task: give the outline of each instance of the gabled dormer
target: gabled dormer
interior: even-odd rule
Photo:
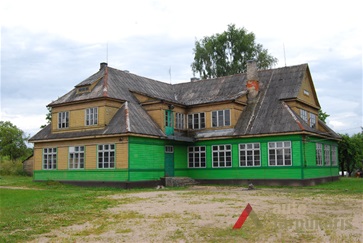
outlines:
[[[295,96],[288,99],[284,100],[292,110],[300,116],[305,122],[309,126],[316,129],[319,129],[318,117],[318,113],[320,109],[320,105],[317,96],[308,66],[306,70],[301,80],[297,80],[300,84],[297,91]]]

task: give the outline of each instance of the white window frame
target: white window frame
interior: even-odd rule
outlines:
[[[58,115],[58,129],[62,129],[70,127],[69,126],[69,111],[65,111],[63,112],[59,112]]]
[[[310,127],[314,128],[316,124],[316,115],[314,113],[310,113]]]
[[[69,147],[68,168],[71,169],[84,169],[85,163],[85,147],[83,146],[73,146]]]
[[[188,149],[188,168],[206,168],[206,147],[204,146],[189,146]]]
[[[331,165],[330,150],[330,145],[325,144],[324,147],[324,163],[326,166],[330,166]]]
[[[322,150],[322,144],[320,143],[316,143],[316,164],[317,166],[321,166],[323,165],[322,154],[323,153]]]
[[[244,144],[239,144],[239,166],[242,167],[260,167],[261,165],[261,158],[260,143],[242,143]]]
[[[205,114],[203,111],[202,113],[198,113],[188,114],[188,128],[191,129],[196,130],[200,129],[204,129],[205,127]]]
[[[232,145],[228,144],[226,145],[213,145],[212,148],[212,167],[215,168],[227,168],[232,167]]]
[[[337,166],[338,162],[337,151],[337,146],[332,146],[331,149],[332,156],[331,158],[332,166]]]
[[[212,127],[217,127],[230,126],[231,124],[231,113],[229,109],[225,109],[227,110],[222,110],[212,111],[211,114],[211,121]]]
[[[97,160],[97,165],[98,169],[113,169],[116,167],[115,164],[116,162],[115,157],[116,153],[115,148],[115,144],[100,144],[96,147],[98,148],[97,155],[98,153]]]
[[[94,107],[90,108],[87,108],[85,114],[85,125],[88,126],[97,125],[98,123],[98,107]]]
[[[300,116],[307,124],[308,122],[308,114],[306,110],[302,109],[300,109]]]
[[[174,147],[171,145],[166,145],[165,148],[165,153],[174,153]]]
[[[185,128],[185,114],[181,113],[176,113],[176,115],[175,120],[176,120],[175,124],[175,128],[180,130],[184,130]]]
[[[269,166],[292,166],[293,163],[292,158],[292,145],[291,141],[280,141],[276,142],[269,142],[268,145],[268,154]],[[282,164],[278,164],[280,160],[280,163],[282,158]],[[274,164],[272,163],[274,160]],[[290,161],[289,162],[289,163],[286,162]],[[273,161],[272,159],[273,156]]]
[[[57,148],[43,148],[43,161],[42,161],[43,166],[43,170],[53,170],[57,169]]]

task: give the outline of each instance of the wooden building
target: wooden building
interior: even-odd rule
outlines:
[[[239,184],[251,181],[255,184],[292,185],[308,185],[338,179],[338,159],[337,142],[340,137],[317,117],[320,107],[308,65],[304,64],[267,70],[258,70],[254,61],[248,63],[246,73],[206,80],[197,80],[173,85],[161,82],[109,67],[106,63],[101,63],[99,71],[77,85],[72,90],[49,105],[52,109],[52,122],[29,140],[34,143],[34,181],[54,180],[71,183],[113,185],[127,187],[138,185],[155,185],[164,177],[190,177],[202,183],[224,183]]]

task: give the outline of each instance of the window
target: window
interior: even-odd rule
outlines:
[[[303,93],[305,93],[303,94],[309,96],[309,91],[308,91],[304,89]]]
[[[191,168],[205,168],[206,166],[206,150],[205,146],[196,146],[192,147],[188,147],[188,167]]]
[[[311,113],[310,114],[310,127],[315,128],[316,122],[316,118],[315,114]]]
[[[300,116],[307,124],[308,122],[308,120],[307,111],[306,111],[302,109],[300,109]]]
[[[115,168],[115,145],[111,144],[107,144],[103,145],[98,145],[98,168]]]
[[[269,165],[272,166],[288,166],[292,165],[291,150],[291,142],[289,141],[285,141],[283,142],[270,142],[268,143],[269,149]]]
[[[44,148],[43,151],[43,169],[48,170],[56,169],[57,161],[57,148]]]
[[[246,144],[240,144],[239,146],[240,166],[260,166],[260,144],[258,143],[248,143]]]
[[[230,110],[220,110],[218,111],[212,111],[212,127],[230,126]]]
[[[98,108],[96,107],[94,108],[90,108],[86,109],[86,124],[87,126],[92,125],[97,125],[98,123]]]
[[[176,121],[175,128],[177,129],[181,129],[179,130],[185,129],[185,114],[180,113],[176,113]]]
[[[205,113],[197,113],[193,114],[189,114],[188,117],[188,128],[191,129],[201,129],[205,128]]]
[[[231,145],[215,145],[217,146],[212,146],[212,151],[213,167],[231,167],[232,165],[232,158]]]
[[[172,111],[170,110],[165,110],[165,126],[167,127],[171,127],[173,126],[172,121]]]
[[[324,157],[325,165],[330,165],[330,145],[324,145]]]
[[[58,128],[68,128],[69,126],[69,112],[67,111],[65,112],[59,112],[58,115]]]
[[[84,146],[76,146],[72,147],[69,147],[69,169],[83,169],[84,167]]]
[[[317,165],[321,166],[322,164],[322,144],[318,143],[316,143],[316,165]]]
[[[165,153],[173,153],[174,151],[173,146],[168,145],[166,146],[165,147]]]
[[[78,93],[82,93],[90,91],[89,90],[89,86],[85,86],[83,87],[79,87],[78,89]]]
[[[331,148],[332,156],[332,165],[335,166],[339,163],[336,162],[338,162],[337,155],[337,148],[336,146],[332,146]]]

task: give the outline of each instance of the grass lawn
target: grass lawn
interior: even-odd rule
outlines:
[[[19,187],[24,189],[0,188],[0,242],[15,242],[29,240],[38,235],[60,227],[85,222],[100,215],[101,211],[113,205],[114,201],[110,200],[106,200],[103,196],[109,195],[115,193],[115,189],[110,188],[96,189],[92,189],[69,186],[54,182],[36,183],[29,177],[2,176],[0,180],[0,186],[7,187]]]
[[[231,227],[241,212],[240,208],[244,201],[236,206],[235,200],[236,194],[242,192],[236,187],[230,187],[229,191],[210,191],[206,189],[202,191],[190,191],[182,188],[157,191],[149,189],[126,190],[111,188],[88,188],[71,186],[53,182],[34,183],[30,177],[2,176],[0,180],[0,242],[15,242],[37,240],[39,236],[57,230],[61,230],[68,226],[88,223],[97,225],[72,235],[71,241],[76,241],[93,234],[109,234],[114,231],[118,234],[126,237],[137,234],[143,230],[136,230],[147,222],[143,229],[150,228],[156,232],[160,232],[165,228],[160,228],[163,224],[172,233],[162,240],[194,242],[200,240],[210,242],[216,242],[225,240],[232,241],[255,241],[262,235],[280,234],[282,238],[275,238],[279,241],[292,239],[283,229],[279,233],[272,221],[287,216],[284,211],[280,210],[278,202],[270,197],[276,194],[296,201],[289,203],[293,206],[299,205],[300,200],[308,199],[312,206],[319,206],[317,215],[307,215],[321,223],[328,222],[330,215],[326,211],[329,205],[325,203],[349,205],[350,201],[344,201],[344,197],[355,202],[362,203],[363,189],[363,180],[354,178],[342,178],[338,181],[311,187],[265,187],[248,195],[251,203],[256,199],[253,206],[264,225],[265,229],[257,234],[252,223],[247,223],[242,231],[231,231]],[[217,221],[222,220],[223,227],[207,224],[205,215],[199,214],[198,210],[194,212],[186,210],[181,213],[164,212],[157,214],[158,206],[149,212],[143,210],[156,205],[163,206],[171,210],[175,204],[168,205],[164,204],[174,200],[176,205],[181,200],[185,200],[185,207],[201,206],[200,210],[209,205],[224,205],[231,210],[238,207],[238,213],[233,215],[233,219],[229,219],[230,214],[226,212],[215,212],[214,218],[208,220]],[[291,232],[298,235],[294,240],[301,241],[309,241],[329,239],[324,237],[335,237],[333,230],[325,231],[324,235],[319,237],[303,232]],[[153,193],[153,201],[144,207],[140,195],[149,195]],[[104,238],[93,238],[89,240],[106,241]],[[355,238],[346,238],[349,242],[354,242]],[[148,240],[154,238],[140,238],[139,240]],[[147,237],[160,237],[154,234]],[[309,208],[305,207],[304,211],[309,212]],[[321,199],[324,205],[319,205]],[[268,211],[263,211],[264,206]],[[321,212],[326,212],[323,217]]]

